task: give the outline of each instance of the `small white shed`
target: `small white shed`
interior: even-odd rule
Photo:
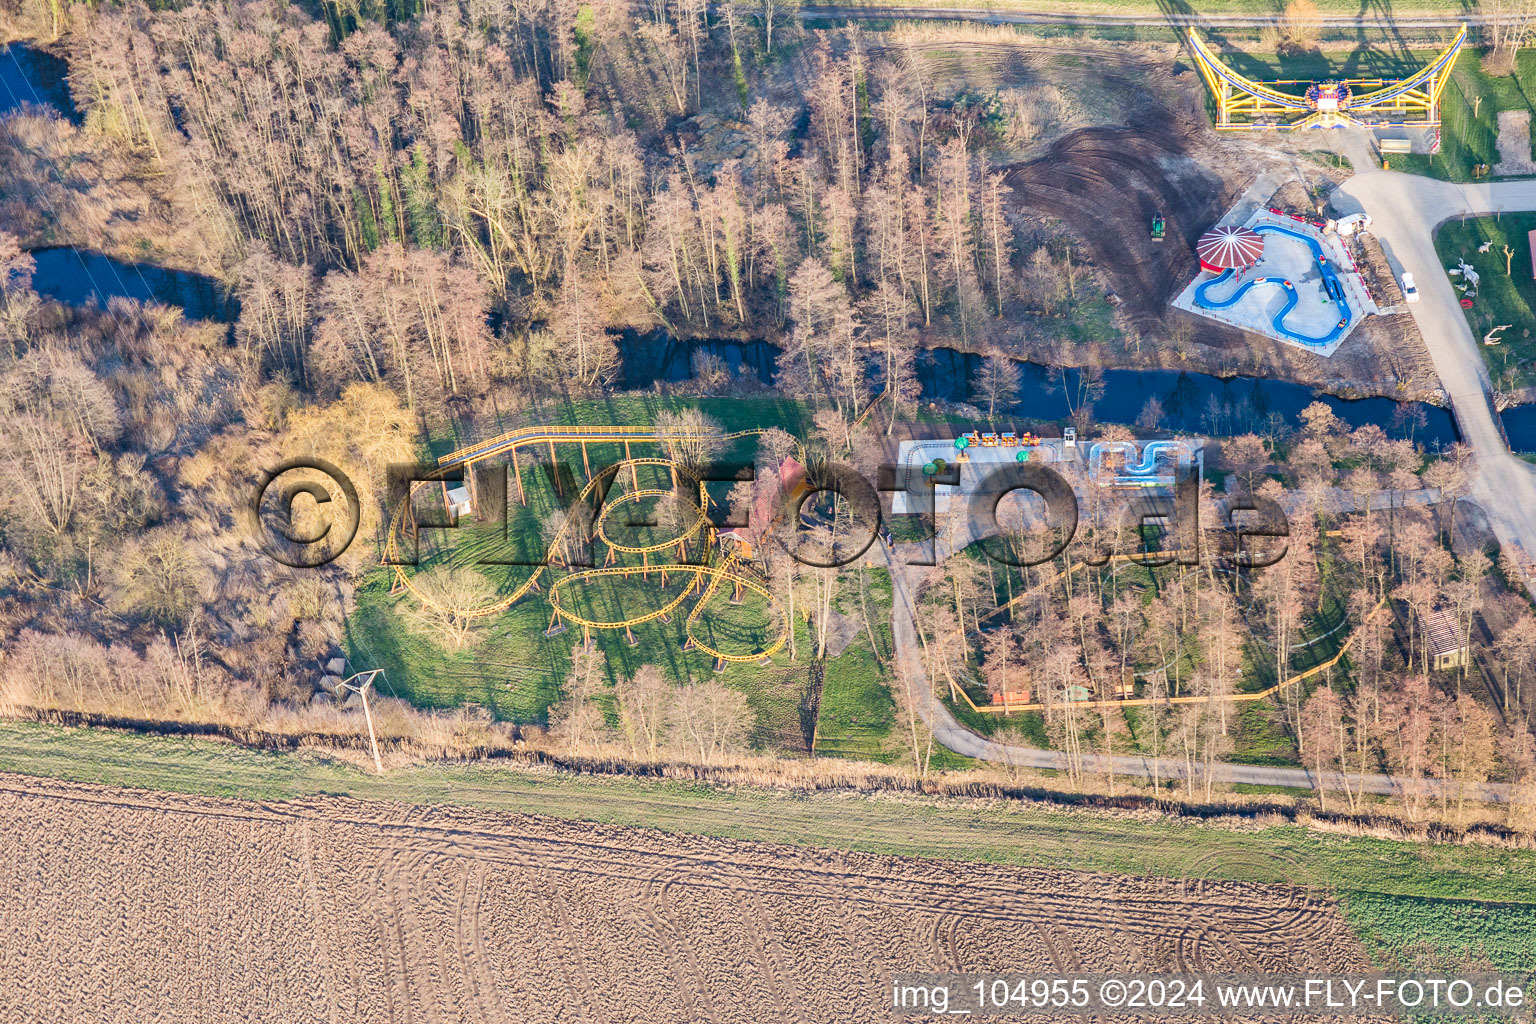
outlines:
[[[462,482],[451,485],[445,484],[445,499],[451,519],[456,522],[462,516],[472,514],[472,500],[470,492]]]

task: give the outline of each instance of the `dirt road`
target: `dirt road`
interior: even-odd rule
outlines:
[[[210,799],[0,775],[0,973],[0,1021],[309,1022],[687,1024],[889,1021],[892,972],[1014,971],[1291,972],[1364,970],[1370,964],[1337,909],[1321,891],[1290,886],[1138,877],[846,853],[470,810],[327,798],[281,803]]]
[[[1232,15],[1172,12],[1142,15],[1060,11],[1032,11],[954,6],[813,5],[800,8],[801,20],[903,20],[974,21],[992,24],[1061,25],[1092,25],[1108,27],[1134,27],[1165,26],[1207,28],[1226,28],[1275,25],[1282,20],[1280,14],[1236,14]],[[1451,15],[1321,16],[1316,21],[1324,29],[1457,29],[1463,22],[1478,25],[1491,23],[1493,19],[1485,15],[1460,12]]]
[[[1536,180],[1462,185],[1393,172],[1371,171],[1350,177],[1334,194],[1333,204],[1345,212],[1363,210],[1373,217],[1372,229],[1394,263],[1414,276],[1422,300],[1409,306],[1427,345],[1454,412],[1461,435],[1477,454],[1473,496],[1486,512],[1500,544],[1518,550],[1528,564],[1536,555],[1536,467],[1510,454],[1489,397],[1489,379],[1478,340],[1473,335],[1434,248],[1432,231],[1445,220],[1462,215],[1536,210]],[[1536,592],[1536,576],[1527,575],[1527,586]]]

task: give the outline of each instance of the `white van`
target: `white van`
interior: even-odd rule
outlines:
[[[1406,302],[1411,303],[1419,301],[1419,293],[1414,282],[1413,275],[1408,272],[1404,272],[1401,276],[1401,285],[1404,298]]]

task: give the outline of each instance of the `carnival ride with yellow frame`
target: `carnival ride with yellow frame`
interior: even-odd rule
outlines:
[[[1451,43],[1420,71],[1404,79],[1351,79],[1323,82],[1296,80],[1260,82],[1242,76],[1219,58],[1191,27],[1187,36],[1198,67],[1217,104],[1215,127],[1219,130],[1291,130],[1335,127],[1344,125],[1369,128],[1438,128],[1441,122],[1440,98],[1467,37],[1467,26],[1463,23]],[[1280,89],[1285,86],[1304,86],[1301,96]]]
[[[705,534],[707,553],[714,550],[717,532],[706,511],[710,502],[705,482],[692,469],[670,458],[632,456],[631,443],[669,444],[691,439],[685,433],[657,431],[654,427],[524,427],[442,456],[436,474],[439,478],[490,459],[506,456],[515,470],[519,501],[527,503],[516,452],[523,447],[548,445],[552,462],[556,444],[579,444],[588,480],[571,507],[589,505],[601,487],[603,503],[589,523],[567,515],[549,543],[542,561],[507,595],[484,605],[467,608],[447,605],[418,587],[400,556],[401,529],[416,529],[412,507],[418,489],[433,481],[414,480],[404,501],[394,510],[386,538],[384,562],[394,568],[395,592],[406,591],[425,606],[457,618],[474,619],[498,614],[540,587],[540,580],[555,566],[569,573],[549,583],[547,597],[553,610],[547,636],[561,632],[569,625],[581,626],[587,643],[593,629],[621,629],[634,645],[633,627],[659,619],[665,621],[696,591],[698,595],[684,622],[687,649],[697,649],[713,657],[717,671],[732,663],[764,663],[787,643],[790,624],[777,598],[751,574],[734,547],[719,565],[682,562],[652,563],[649,555],[669,549],[683,550],[689,539]],[[620,506],[673,495],[674,491],[639,486],[639,467],[659,467],[697,487],[696,518],[671,538],[644,546],[618,542],[608,533],[607,518]],[[752,653],[724,652],[700,637],[697,621],[724,584],[733,588],[733,604],[747,591],[764,598],[778,629],[768,643]],[[596,579],[654,578],[665,589],[668,575],[692,578],[679,594],[640,614],[611,620],[593,619],[575,611],[563,595],[573,585]],[[572,538],[603,543],[608,551],[602,567],[573,569],[562,555]],[[592,473],[587,445],[598,443],[623,443],[626,458]],[[723,434],[700,434],[700,438],[727,442],[764,433],[762,428]],[[607,489],[628,470],[631,489],[609,497]],[[620,554],[641,556],[641,565],[609,565]]]

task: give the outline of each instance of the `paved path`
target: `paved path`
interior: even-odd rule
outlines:
[[[1016,766],[1066,770],[1070,762],[1065,752],[998,743],[964,727],[936,695],[925,670],[915,619],[916,592],[925,568],[906,566],[905,561],[917,554],[919,545],[900,545],[893,550],[880,543],[878,548],[893,581],[892,626],[898,673],[910,684],[917,712],[938,742],[954,752],[973,758]],[[1377,795],[1401,795],[1404,789],[1398,780],[1383,774],[1315,773],[1306,769],[1219,763],[1211,769],[1217,782],[1361,792]],[[1184,759],[1120,755],[1084,754],[1080,759],[1085,773],[1115,774],[1141,779],[1176,780],[1190,776]],[[1477,798],[1500,803],[1507,798],[1508,785],[1493,783],[1478,787]],[[1455,785],[1427,778],[1419,783],[1426,797],[1438,796],[1444,787],[1454,797]],[[949,554],[952,546],[940,540],[938,553],[940,560]],[[1202,766],[1195,765],[1195,781],[1204,781]]]
[[[1334,194],[1333,204],[1346,212],[1365,210],[1373,219],[1371,230],[1381,242],[1390,259],[1413,275],[1422,300],[1408,306],[1423,336],[1451,404],[1462,438],[1477,454],[1472,496],[1483,507],[1502,546],[1518,551],[1527,565],[1536,555],[1536,467],[1510,454],[1489,396],[1489,377],[1480,352],[1480,340],[1474,337],[1435,250],[1431,233],[1441,222],[1463,215],[1536,210],[1536,180],[1461,185],[1393,172],[1369,171],[1350,177]],[[1527,574],[1527,587],[1536,593],[1536,577]]]

